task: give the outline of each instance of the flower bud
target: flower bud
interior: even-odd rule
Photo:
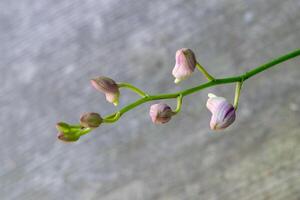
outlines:
[[[119,98],[120,94],[119,89],[117,83],[113,80],[107,77],[101,76],[102,77],[97,77],[93,79],[91,79],[91,83],[93,87],[99,91],[104,93],[108,102],[112,103],[116,106],[117,106],[119,102]]]
[[[70,130],[70,128],[68,124],[63,122],[60,122],[56,124],[56,127],[59,132],[69,132]]]
[[[172,74],[175,78],[175,81],[174,81],[176,84],[190,76],[193,72],[195,68],[197,62],[194,54],[192,50],[186,48],[182,48],[182,49],[177,50],[175,59],[176,59],[175,67],[173,69]]]
[[[171,118],[174,113],[170,107],[167,104],[163,103],[157,103],[159,104],[155,104],[150,107],[150,111],[149,113],[153,123],[158,124],[163,124],[168,122]]]
[[[80,120],[80,124],[82,127],[89,128],[96,128],[101,124],[103,120],[101,116],[97,113],[83,113],[85,114],[81,115]]]
[[[57,138],[62,141],[65,142],[74,142],[78,140],[79,138],[79,136],[73,135],[69,135],[62,133],[64,132],[59,132]]]
[[[65,142],[74,142],[78,140],[79,138],[79,137],[72,129],[68,124],[63,122],[60,122],[56,124],[56,127],[59,132],[58,133],[57,138]]]
[[[235,120],[236,115],[235,113],[235,109],[232,104],[228,103],[228,102],[225,98],[216,96],[216,95],[210,93],[208,96],[209,98],[206,105],[212,114],[211,120],[210,123],[210,128],[213,130],[221,130],[226,128],[232,124]]]

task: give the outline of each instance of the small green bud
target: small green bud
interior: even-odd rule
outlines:
[[[76,134],[66,134],[62,132],[59,132],[57,138],[62,141],[65,142],[74,142],[76,141],[81,137]]]
[[[59,132],[65,132],[65,133],[70,131],[70,128],[68,124],[63,122],[60,122],[56,124],[56,127]]]

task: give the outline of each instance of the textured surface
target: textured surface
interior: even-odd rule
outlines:
[[[293,200],[300,199],[300,93],[300,58],[294,59],[255,77],[246,82],[241,99],[238,117],[234,125],[224,132],[211,132],[208,128],[210,115],[205,106],[208,91],[233,99],[234,86],[229,85],[213,88],[185,98],[182,113],[164,126],[153,126],[148,115],[149,103],[127,114],[114,125],[101,127],[75,144],[65,144],[56,140],[55,122],[62,120],[76,124],[80,113],[87,111],[99,112],[104,115],[114,111],[114,107],[105,102],[104,96],[95,92],[87,81],[93,76],[106,75],[120,81],[128,81],[143,89],[156,93],[175,91],[205,81],[200,73],[195,73],[191,79],[178,86],[174,86],[171,71],[173,67],[175,50],[182,47],[193,48],[200,62],[214,75],[224,76],[242,73],[279,55],[300,47],[300,0],[172,0],[168,1],[126,0],[58,0],[54,1],[38,0],[0,0],[0,65],[1,69],[0,110],[0,133],[0,189],[1,199],[18,200],[40,199],[55,200],[59,199],[86,200],[179,200],[252,199]],[[135,99],[135,95],[125,90],[121,100],[121,106]],[[174,106],[175,101],[167,101]]]

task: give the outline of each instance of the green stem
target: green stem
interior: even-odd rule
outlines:
[[[113,123],[119,119],[121,115],[121,113],[119,112],[117,112],[113,114],[108,116],[103,119],[103,122],[106,123]],[[112,119],[112,115],[114,116]]]
[[[123,83],[118,83],[118,87],[121,88],[123,88],[121,87],[129,89],[136,93],[142,97],[148,96],[149,95],[145,93],[145,92],[138,88],[128,83],[122,82]]]
[[[199,71],[209,80],[212,81],[210,80],[214,80],[214,77],[213,77],[207,72],[203,66],[198,63],[196,63],[196,66]]]
[[[175,93],[163,94],[151,95],[143,97],[119,110],[121,116],[125,113],[134,108],[144,103],[155,100],[168,99],[176,98],[180,95],[184,96],[183,97],[193,93],[197,92],[206,88],[215,86],[217,85],[226,84],[245,81],[246,80],[255,75],[267,69],[285,61],[298,56],[300,55],[300,49],[298,49],[294,51],[282,56],[275,59],[256,68],[245,73],[241,75],[226,78],[218,79],[214,79],[202,84],[195,87],[180,91]]]
[[[234,105],[233,105],[236,111],[238,107],[239,100],[241,89],[243,82],[241,81],[242,82],[237,82],[235,92]]]
[[[177,106],[175,112],[174,110],[174,114],[178,114],[176,113],[180,112],[182,105],[183,96],[181,93],[177,98]]]
[[[80,136],[84,135],[90,132],[91,130],[92,132],[92,128],[86,128],[80,132]]]
[[[293,58],[299,56],[300,54],[300,48],[289,53],[279,57],[273,60],[258,67],[245,73],[244,76],[244,80],[245,80],[265,70],[278,64]]]

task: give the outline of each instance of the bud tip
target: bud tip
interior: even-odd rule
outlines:
[[[178,84],[182,81],[180,79],[176,78],[174,81],[175,84]]]

